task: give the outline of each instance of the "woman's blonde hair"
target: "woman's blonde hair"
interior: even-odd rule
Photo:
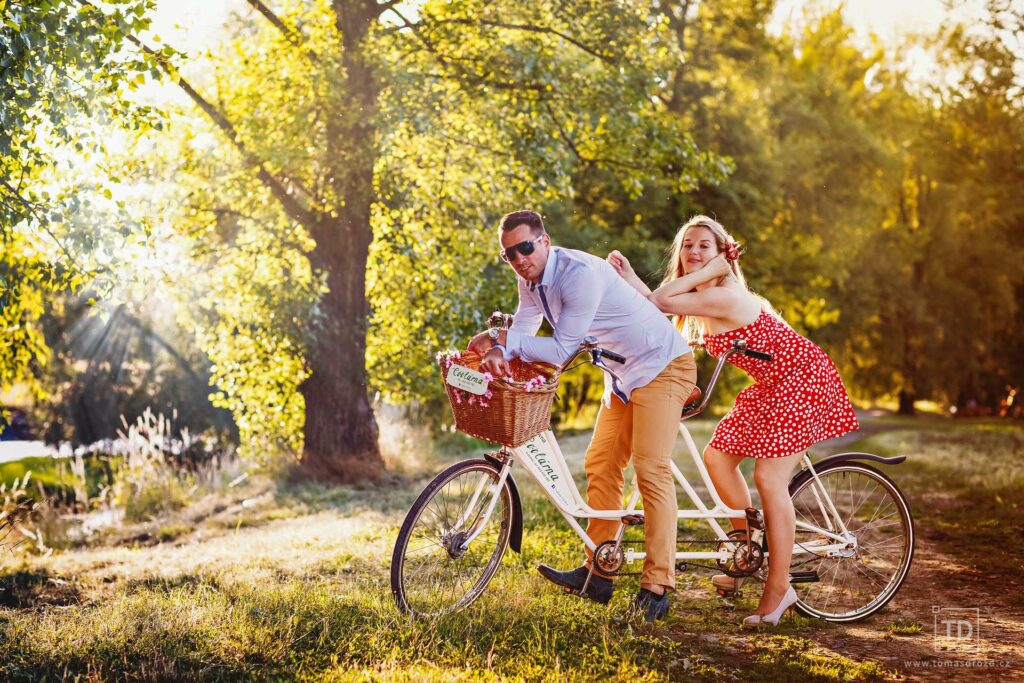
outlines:
[[[669,249],[665,275],[661,284],[666,284],[684,275],[682,257],[683,243],[687,232],[691,229],[701,227],[708,229],[714,237],[717,253],[725,251],[726,245],[735,242],[733,238],[718,221],[704,215],[697,215],[688,220],[678,231]],[[761,300],[763,308],[773,315],[779,316],[766,299],[752,291],[747,284],[738,260],[728,261],[731,272],[718,280],[714,286],[720,286],[731,279],[737,282]],[[677,329],[689,339],[701,339],[705,332],[704,327],[695,316],[673,316],[673,322]]]

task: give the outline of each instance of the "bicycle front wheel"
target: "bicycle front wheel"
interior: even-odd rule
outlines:
[[[414,616],[434,617],[464,609],[479,598],[497,570],[508,546],[513,513],[512,495],[507,481],[496,491],[500,470],[493,464],[481,458],[457,463],[436,476],[419,496],[408,513],[397,538],[391,563],[391,587],[399,609]],[[487,514],[496,495],[498,498],[491,513]]]
[[[892,480],[875,468],[859,462],[844,462],[829,466],[818,472],[818,479],[846,527],[857,539],[850,550],[816,553],[794,555],[792,570],[817,571],[818,581],[795,584],[799,600],[795,606],[800,613],[834,622],[851,622],[863,619],[885,606],[900,588],[911,566],[915,540],[913,519],[905,497]],[[804,472],[791,483],[791,493],[797,520],[822,529],[834,529],[833,514],[810,472]],[[809,548],[821,543],[820,535],[797,527],[796,543]]]

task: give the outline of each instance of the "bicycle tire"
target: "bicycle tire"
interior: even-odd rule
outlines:
[[[507,479],[503,484],[497,505],[474,541],[463,551],[460,544],[486,509],[490,496],[480,494],[472,509],[465,509],[473,500],[472,492],[478,485],[489,491],[500,476],[500,469],[488,460],[472,459],[456,463],[436,476],[419,495],[407,514],[396,540],[391,562],[391,588],[398,607],[402,612],[418,617],[432,618],[465,609],[480,597],[499,567],[508,546],[514,511],[512,493]],[[464,523],[455,528],[461,518]]]
[[[862,620],[881,609],[895,596],[910,571],[916,539],[913,518],[905,496],[890,478],[874,467],[857,461],[847,461],[826,466],[818,472],[818,476],[850,531],[858,537],[855,554],[848,557],[823,557],[800,562],[798,567],[817,570],[819,581],[794,585],[798,595],[797,611],[803,615],[837,623],[847,623]],[[796,476],[789,486],[797,518],[823,528],[824,517],[811,487],[815,478],[806,470]]]

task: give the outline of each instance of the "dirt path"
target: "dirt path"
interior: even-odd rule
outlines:
[[[986,545],[971,533],[947,533],[942,522],[958,516],[964,507],[976,504],[941,491],[917,489],[911,481],[904,487],[914,511],[917,536],[913,566],[899,593],[883,612],[861,624],[839,627],[833,632],[814,639],[823,646],[852,657],[876,659],[895,672],[897,679],[920,680],[1024,680],[1024,580],[1019,573],[1024,558],[1014,557],[1007,563],[1006,554]],[[858,432],[825,444],[833,453],[862,438],[895,428],[867,418]],[[920,624],[924,629],[916,635],[892,635],[882,628],[898,619]],[[972,626],[959,626],[964,636],[970,628],[976,638],[955,638],[957,625],[943,621],[968,621]],[[963,548],[973,548],[974,552],[964,553]],[[946,637],[949,628],[954,637]],[[898,469],[892,472],[898,478]]]

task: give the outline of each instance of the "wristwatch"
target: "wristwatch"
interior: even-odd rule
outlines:
[[[492,348],[497,344],[500,334],[499,329],[491,327],[488,331],[488,338],[490,339]]]

